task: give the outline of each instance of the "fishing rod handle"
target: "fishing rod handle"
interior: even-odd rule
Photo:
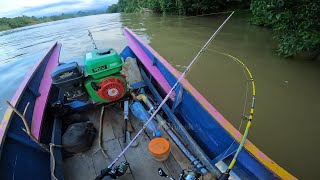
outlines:
[[[110,173],[108,172],[111,172],[112,169],[110,168],[106,168],[100,171],[102,172],[94,179],[97,180],[101,180],[106,176]]]

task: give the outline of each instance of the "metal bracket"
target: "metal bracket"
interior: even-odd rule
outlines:
[[[33,95],[36,97],[38,97],[42,95],[36,90],[29,86],[27,86],[27,88],[32,94]]]
[[[137,89],[138,89],[142,87],[145,87],[146,85],[144,81],[140,81],[135,83],[134,83],[130,85],[132,87],[130,88]]]
[[[176,94],[173,105],[171,110],[174,111],[175,111],[175,110],[181,102],[182,101],[182,97],[184,89],[180,83],[179,83],[176,89]]]
[[[157,61],[157,58],[155,57],[153,57],[152,60],[152,64],[154,67]]]

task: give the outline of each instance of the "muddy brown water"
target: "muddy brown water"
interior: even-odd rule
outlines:
[[[226,25],[192,69],[187,76],[188,80],[200,91],[217,110],[237,128],[242,118],[245,104],[249,105],[252,91],[248,89],[248,96],[246,102],[246,77],[241,66],[228,57],[214,51],[227,53],[243,61],[249,68],[253,74],[257,88],[255,115],[252,128],[249,134],[249,139],[265,153],[281,166],[299,178],[308,179],[314,179],[318,168],[316,163],[320,160],[317,154],[320,144],[318,127],[320,123],[318,115],[320,111],[320,85],[319,81],[320,73],[320,67],[319,63],[298,59],[285,59],[275,55],[274,49],[276,45],[269,30],[251,25],[243,18],[235,15]],[[61,61],[68,62],[75,60],[81,61],[82,55],[93,48],[86,30],[91,30],[98,47],[113,47],[119,52],[127,45],[121,30],[125,25],[129,27],[147,42],[176,68],[180,71],[184,69],[213,32],[223,21],[226,15],[219,15],[204,17],[189,18],[174,16],[123,14],[102,14],[35,25],[7,31],[0,32],[0,83],[2,87],[0,93],[0,116],[2,117],[6,108],[3,101],[11,98],[26,74],[31,67],[54,42],[58,41],[62,43]],[[245,115],[247,115],[248,106],[245,110]]]

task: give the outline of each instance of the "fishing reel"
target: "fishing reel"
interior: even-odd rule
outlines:
[[[180,175],[179,174],[179,179],[177,180],[198,180],[201,176],[202,175],[199,169],[190,169],[186,170],[187,169],[183,170],[182,171]],[[162,177],[163,177],[167,178],[171,180],[175,180],[174,178],[167,175],[162,168],[159,168],[158,170],[158,174]]]
[[[95,178],[95,180],[102,180],[105,176],[109,176],[113,179],[117,179],[117,177],[119,177],[125,174],[127,170],[129,167],[129,163],[124,161],[125,162],[121,162],[119,166],[114,167],[113,169],[109,168],[108,167],[102,170],[100,175]]]

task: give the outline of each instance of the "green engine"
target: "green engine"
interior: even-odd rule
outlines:
[[[110,48],[110,49],[97,50],[93,50],[92,52],[85,54],[84,60],[85,72],[85,76],[84,85],[90,98],[96,102],[110,102],[115,101],[123,97],[127,91],[127,84],[124,76],[119,72],[122,70],[123,62],[121,58],[115,50]]]
[[[123,76],[120,71],[122,70],[123,62],[121,58],[114,49],[109,49],[97,50],[93,50],[92,52],[85,54],[84,61],[84,68],[82,68],[75,62],[69,63],[65,63],[60,65],[53,71],[51,75],[54,85],[62,90],[65,96],[69,101],[78,100],[87,101],[88,97],[95,102],[110,102],[115,101],[121,98],[125,95],[128,90],[124,74]]]

